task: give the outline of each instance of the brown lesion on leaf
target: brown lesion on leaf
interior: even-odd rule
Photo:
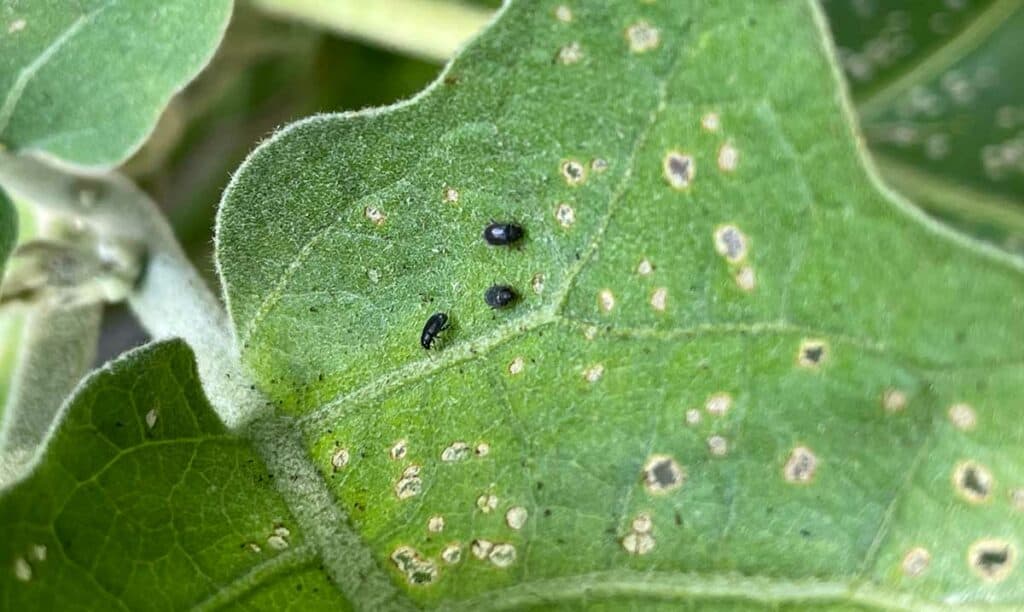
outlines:
[[[1014,568],[1017,558],[1017,552],[1015,546],[1007,540],[994,538],[990,539],[986,538],[975,542],[968,548],[968,562],[973,572],[987,582],[999,582],[1005,579]]]
[[[953,471],[952,480],[956,492],[963,498],[972,503],[982,503],[989,500],[994,486],[994,479],[990,471],[984,466],[974,461],[969,460],[958,463]]]

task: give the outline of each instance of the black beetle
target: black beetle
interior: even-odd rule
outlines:
[[[484,300],[491,308],[495,309],[504,308],[516,300],[518,296],[514,290],[510,287],[505,285],[494,285],[487,289],[484,295]]]
[[[520,225],[512,223],[505,223],[491,222],[485,229],[483,233],[483,238],[488,244],[496,246],[510,245],[520,240],[524,234],[524,230]]]
[[[429,317],[421,333],[421,344],[423,348],[429,350],[437,337],[443,330],[447,329],[449,324],[448,315],[443,312],[438,312]]]

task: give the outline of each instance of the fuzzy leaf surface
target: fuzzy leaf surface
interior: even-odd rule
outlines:
[[[228,605],[241,609],[349,609],[320,569],[316,553],[272,485],[274,477],[248,441],[226,431],[202,393],[190,348],[177,340],[138,349],[90,377],[71,400],[34,472],[0,497],[0,517],[9,530],[0,547],[0,608],[6,610],[59,609],[163,610],[210,609]]]
[[[226,193],[219,218],[218,261],[243,358],[259,385],[305,436],[305,458],[317,465],[337,506],[375,560],[366,572],[386,572],[398,590],[421,606],[635,605],[698,600],[710,606],[798,604],[912,608],[949,602],[1019,606],[1024,600],[1024,578],[1018,564],[1024,530],[1024,429],[1018,392],[1024,380],[1024,277],[1020,261],[996,254],[935,225],[880,184],[862,157],[816,3],[754,1],[596,4],[510,3],[496,23],[456,59],[436,85],[412,102],[381,111],[308,119],[278,134],[251,156]],[[479,234],[491,219],[517,221],[528,231],[521,248],[489,248]],[[425,320],[441,310],[453,320],[436,351],[424,351],[417,340]],[[522,299],[508,310],[492,311],[481,296],[496,281],[516,288]]]
[[[41,153],[72,165],[89,168],[107,168],[117,165],[137,149],[152,130],[169,99],[205,66],[219,43],[231,13],[232,0],[4,0],[0,5],[0,144],[11,150]]]

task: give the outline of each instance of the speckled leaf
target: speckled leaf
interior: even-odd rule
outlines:
[[[225,195],[219,219],[218,261],[244,361],[283,419],[300,432],[346,521],[331,528],[357,533],[375,561],[352,571],[362,575],[386,574],[416,605],[481,609],[555,605],[719,604],[918,608],[948,602],[1024,604],[1024,576],[1017,561],[1024,541],[1024,434],[1019,393],[1024,377],[1024,275],[1021,264],[941,229],[881,186],[863,163],[815,2],[738,2],[513,2],[432,88],[412,102],[381,111],[321,116],[293,125],[262,145],[241,168]],[[528,234],[517,248],[488,247],[480,233],[491,219],[518,221]],[[452,318],[435,351],[420,348],[419,333],[428,316],[441,310]],[[482,295],[496,281],[514,286],[522,298],[506,310],[490,310]]]
[[[101,168],[115,166],[137,149],[153,128],[168,99],[206,65],[221,38],[231,12],[232,0],[1,0],[0,5],[0,145],[12,150],[41,153],[80,167]]]
[[[824,4],[863,124],[865,135],[883,173],[897,187],[945,217],[970,226],[979,233],[1018,250],[1024,247],[1024,90],[1019,85],[1024,79],[1024,6],[1017,0],[953,0],[942,2],[825,0]]]
[[[176,610],[230,605],[245,609],[347,609],[348,605],[323,575],[313,547],[271,485],[274,478],[246,440],[229,434],[214,414],[200,389],[191,352],[183,343],[173,341],[136,350],[88,379],[78,390],[33,474],[0,496],[0,519],[7,531],[0,545],[0,607],[4,610],[89,609]]]

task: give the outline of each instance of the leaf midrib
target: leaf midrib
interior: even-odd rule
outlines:
[[[948,611],[950,607],[911,596],[895,590],[876,587],[865,581],[788,580],[730,573],[691,573],[612,570],[521,583],[502,589],[488,592],[468,600],[445,600],[437,606],[442,609],[489,610],[511,610],[540,605],[605,597],[634,596],[652,601],[741,601],[771,605],[802,603],[831,604],[854,603],[885,610],[930,611]],[[1020,603],[1004,605],[958,605],[956,610],[966,612],[976,610],[988,612],[1018,610]]]

